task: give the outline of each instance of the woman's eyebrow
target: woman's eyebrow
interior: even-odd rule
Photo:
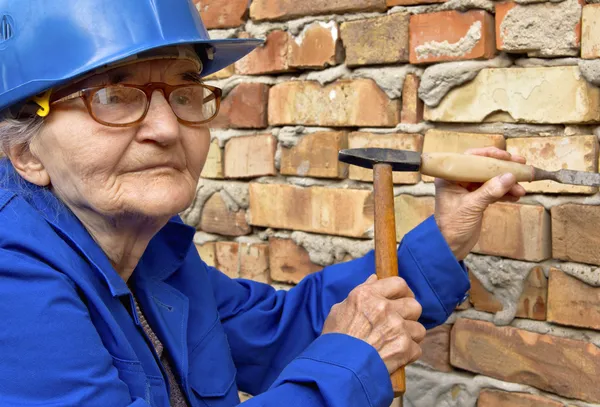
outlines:
[[[192,71],[189,71],[182,73],[179,75],[183,80],[190,81],[198,83],[202,82],[201,76],[199,72]]]

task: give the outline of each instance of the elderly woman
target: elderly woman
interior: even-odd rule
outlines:
[[[498,199],[515,200],[524,193],[510,174],[475,188],[437,181],[436,214],[411,232],[398,248],[400,277],[379,282],[374,275],[374,253],[348,263],[332,266],[312,275],[288,292],[276,292],[271,286],[244,280],[233,280],[203,262],[191,242],[195,231],[176,216],[192,203],[211,140],[207,125],[219,110],[220,90],[202,83],[200,78],[225,67],[248,53],[260,42],[246,39],[210,41],[190,0],[0,0],[0,141],[7,158],[1,163],[0,218],[0,406],[237,406],[239,389],[256,395],[247,406],[389,406],[392,396],[389,374],[418,358],[425,329],[443,323],[470,287],[461,261],[477,241],[483,210]],[[509,154],[493,149],[475,152],[511,160]]]

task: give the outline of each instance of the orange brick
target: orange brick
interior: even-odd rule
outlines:
[[[407,74],[404,82],[402,94],[402,100],[401,123],[416,124],[423,121],[424,102],[418,97],[418,90],[420,85],[420,81],[419,77],[413,74]]]
[[[265,135],[234,137],[227,142],[225,149],[224,174],[226,178],[249,178],[276,174],[275,163],[275,153],[277,142],[271,134]]]
[[[295,244],[292,239],[270,238],[269,241],[270,263],[270,271],[272,280],[285,283],[297,284],[306,276],[322,269],[322,267],[311,262],[308,252],[302,247]]]
[[[215,29],[232,28],[240,26],[244,24],[246,20],[248,9],[248,0],[195,0],[196,6],[200,14],[204,24],[207,29]]]
[[[374,81],[369,79],[358,79],[356,80],[341,80],[324,87],[317,82],[307,81],[294,81],[286,82],[273,86],[270,91],[269,100],[269,123],[274,126],[285,125],[307,125],[341,127],[395,127],[400,121],[400,105],[398,100],[390,100]]]
[[[440,3],[444,3],[448,0],[387,0],[387,6],[391,8],[391,7],[398,6],[409,6],[414,5],[429,4]]]
[[[251,228],[247,223],[245,219],[245,211],[241,210],[234,212],[228,209],[220,193],[214,193],[207,201],[203,207],[200,224],[200,229],[205,232],[218,234],[228,236],[242,236],[251,233]]]
[[[231,278],[240,278],[239,255],[239,244],[235,242],[216,242],[215,247],[216,263],[215,267]]]
[[[558,3],[516,4],[513,0],[495,4],[496,46],[498,50],[514,53],[526,53],[530,56],[574,56],[579,55],[579,49],[581,42],[581,10],[576,10],[585,4],[585,0],[568,0]],[[557,33],[557,26],[561,31]]]
[[[434,214],[435,199],[432,197],[416,197],[409,195],[402,195],[395,197],[395,206],[396,235],[398,243],[403,239],[405,235],[421,223]]]
[[[423,153],[439,152],[464,153],[468,150],[473,148],[492,147],[496,147],[503,150],[507,147],[503,134],[485,134],[465,133],[433,129],[426,132],[424,140]],[[423,182],[433,182],[435,178],[428,176],[422,176]]]
[[[397,13],[387,16],[346,22],[341,25],[341,34],[346,52],[346,65],[352,66],[399,63],[408,62],[409,44],[409,15],[405,13]]]
[[[508,392],[492,390],[483,390],[480,394],[478,401],[477,407],[564,407],[563,403],[556,402],[548,398],[536,395],[516,392],[512,393]]]
[[[359,132],[354,132],[349,134],[348,145],[350,149],[374,147],[381,148],[387,148],[412,151],[421,152],[423,143],[423,136],[419,134],[378,134]],[[373,182],[373,171],[357,166],[349,165],[349,178],[355,180]],[[393,172],[393,182],[399,184],[417,184],[420,180],[420,172]]]
[[[269,33],[266,39],[265,44],[251,52],[250,54],[235,63],[236,73],[243,75],[258,75],[280,73],[292,71],[288,64],[288,52],[290,45],[291,36],[287,32],[278,30]],[[239,37],[244,38],[249,37],[244,33]]]
[[[271,283],[269,271],[269,245],[260,243],[258,244],[241,243],[239,248],[240,252],[240,278],[247,279],[269,284]]]
[[[216,246],[215,242],[208,242],[199,246],[198,244],[195,245],[201,258],[208,266],[215,267],[216,265]]]
[[[472,10],[467,12],[448,11],[426,14],[412,15],[410,21],[410,63],[414,64],[475,59],[489,59],[494,57],[496,53],[493,16],[484,10]]]
[[[269,86],[261,83],[242,83],[234,88],[226,98],[227,102],[231,105],[229,112],[230,127],[243,129],[241,128],[255,129],[264,128],[268,126],[267,110]]]
[[[546,210],[541,206],[504,203],[498,203],[490,206],[484,214],[480,239],[472,251],[476,253],[507,257],[515,259],[530,261],[542,261],[551,257],[550,217]]]
[[[566,169],[598,173],[598,141],[596,136],[589,136],[553,137],[532,137],[516,138],[507,140],[507,150],[512,154],[520,155],[526,158],[528,164],[545,170],[552,171]],[[561,184],[554,181],[537,181],[530,183],[525,182],[521,184],[529,193],[592,194],[597,193],[599,188]]]
[[[327,13],[336,14],[370,11],[386,11],[386,5],[385,0],[337,0],[333,2],[328,0],[305,0],[301,1],[289,0],[253,0],[250,9],[250,15],[253,20],[284,20],[307,15],[318,15]]]
[[[557,259],[591,264],[600,265],[600,252],[598,249],[600,242],[600,237],[598,233],[598,225],[600,225],[600,207],[594,206],[571,204],[563,204],[565,205],[556,206],[551,209],[552,221],[552,247],[553,257]]]
[[[321,187],[313,187],[305,188],[282,184],[265,184],[251,183],[249,188],[251,224],[258,226],[305,231],[310,232],[359,238],[368,237],[373,226],[373,200],[371,192],[366,190],[340,189]]]
[[[591,286],[555,268],[551,268],[550,273],[550,279],[548,295],[548,321],[560,324],[593,329],[600,330],[600,288]]]
[[[423,352],[422,356],[419,360],[428,365],[436,370],[444,372],[451,372],[454,370],[450,363],[450,342],[451,326],[446,324],[435,327],[428,331],[425,338],[421,344],[421,347]]]
[[[213,179],[220,179],[224,178],[223,173],[223,150],[219,147],[218,140],[216,139],[211,142],[209,150],[206,161],[201,174],[202,178]]]
[[[289,148],[282,147],[281,152],[281,159],[280,170],[281,174],[286,175],[306,176],[320,178],[344,178],[348,171],[348,166],[338,160],[338,154],[340,149],[346,149],[348,145],[346,132],[317,132],[305,135],[299,140],[296,146]]]
[[[300,35],[290,42],[289,59],[289,66],[295,68],[323,68],[336,65],[343,61],[343,48],[339,36],[338,24],[334,21],[328,23],[316,22],[306,27]]]
[[[595,345],[585,342],[548,335],[542,335],[511,327],[497,327],[492,323],[458,318],[454,325],[451,336],[451,348],[450,359],[453,366],[501,380],[525,384],[566,397],[598,403],[600,399],[600,388],[596,385],[600,367],[600,353]]]
[[[516,317],[538,320],[546,320],[546,314],[548,291],[548,280],[540,267],[535,267],[531,271],[527,279],[524,283],[523,292],[519,300],[517,307]],[[492,293],[488,292],[476,277],[471,273],[468,274],[471,282],[470,300],[476,310],[494,313],[501,311],[503,307],[501,303]]]

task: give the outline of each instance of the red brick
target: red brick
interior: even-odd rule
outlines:
[[[230,127],[244,129],[242,128],[253,129],[266,128],[268,124],[267,110],[268,102],[269,86],[261,83],[242,83],[234,88],[227,97],[226,100],[232,105],[229,113]]]
[[[240,278],[247,279],[269,284],[271,283],[269,271],[269,245],[261,243],[257,244],[241,243],[239,248],[240,254]]]
[[[253,20],[284,20],[307,15],[317,15],[329,13],[334,14],[367,11],[386,11],[386,5],[385,0],[338,0],[334,1],[324,0],[305,0],[301,1],[291,0],[253,0],[250,9],[250,15]]]
[[[286,82],[273,86],[270,91],[269,100],[269,123],[274,126],[285,125],[308,125],[338,127],[395,127],[400,121],[400,105],[398,100],[390,100],[374,81],[369,79],[358,79],[356,80],[341,80],[323,87],[318,82],[308,81],[294,81]]]
[[[579,399],[598,403],[600,399],[600,389],[597,385],[597,380],[600,374],[600,351],[594,344],[548,335],[542,335],[511,327],[499,327],[487,322],[463,319],[457,319],[452,330],[450,359],[452,366],[501,380],[525,384],[566,397]]]
[[[322,269],[322,267],[312,262],[306,249],[296,244],[291,239],[269,238],[270,266],[270,271],[272,280],[285,283],[297,284],[306,276]]]
[[[418,76],[413,74],[407,74],[404,82],[402,94],[402,100],[401,123],[416,124],[423,121],[424,102],[418,97],[418,91],[420,84],[420,80]]]
[[[450,343],[451,325],[444,324],[434,328],[428,331],[425,338],[421,344],[421,347],[423,352],[422,356],[419,360],[428,365],[436,370],[444,372],[451,372],[454,370],[450,363]]]
[[[244,24],[246,20],[248,9],[248,0],[195,0],[196,6],[200,14],[204,24],[207,29],[215,29],[232,28],[240,26]]]
[[[528,277],[524,283],[523,291],[518,302],[517,307],[516,317],[538,320],[546,320],[546,314],[548,291],[548,281],[541,267],[534,267],[531,271]],[[471,283],[470,300],[476,310],[493,313],[500,312],[503,308],[502,303],[491,293],[487,291],[477,278],[471,273],[469,273]]]
[[[225,149],[224,174],[226,178],[248,178],[272,175],[276,175],[275,162],[275,153],[277,142],[275,138],[270,134],[264,135],[234,137],[227,142]]]
[[[414,64],[475,59],[489,59],[494,57],[496,53],[493,16],[484,10],[472,10],[467,12],[448,11],[426,14],[412,15],[410,21],[410,63]]]
[[[550,279],[548,295],[548,321],[564,325],[600,330],[600,288],[591,286],[555,268],[550,268]]]
[[[444,3],[448,0],[387,0],[387,7],[402,6],[421,5],[424,4]]]
[[[251,228],[247,223],[245,219],[245,211],[241,210],[234,212],[229,210],[220,193],[215,193],[208,199],[203,208],[200,225],[200,229],[205,232],[229,236],[242,236],[251,233]]]
[[[289,54],[289,66],[295,68],[323,68],[336,65],[343,61],[343,48],[340,40],[338,24],[334,21],[328,23],[316,22],[306,27],[300,35],[289,42],[290,47]]]
[[[551,257],[550,217],[546,210],[541,206],[504,203],[498,203],[490,206],[484,214],[480,239],[472,251],[476,253],[507,257],[520,260],[533,261],[542,261]]]
[[[216,242],[215,248],[216,258],[216,263],[215,267],[231,278],[240,278],[239,255],[239,244],[235,242]]]
[[[373,226],[373,200],[371,192],[366,190],[340,189],[321,187],[313,187],[305,188],[282,184],[267,184],[251,183],[249,188],[251,221],[252,225],[282,229],[300,230],[310,232],[359,238],[368,237]]]
[[[477,407],[564,407],[563,403],[556,402],[548,398],[536,395],[516,392],[512,393],[508,392],[492,390],[483,390],[480,394],[478,401]]]
[[[598,233],[598,225],[600,225],[600,207],[595,206],[572,204],[563,204],[565,205],[556,206],[551,209],[552,221],[552,247],[553,257],[560,260],[579,262],[591,264],[600,265],[600,252],[598,249],[600,242],[600,236]]]
[[[268,34],[265,44],[257,48],[248,55],[235,64],[237,74],[245,75],[258,75],[289,72],[292,71],[288,64],[289,57],[288,55],[291,37],[287,32],[278,30]],[[239,37],[244,38],[249,37],[244,33]]]
[[[409,46],[409,15],[405,13],[396,13],[388,16],[352,21],[343,23],[341,27],[341,33],[346,52],[346,65],[351,66],[386,64],[408,62]]]
[[[338,160],[338,154],[340,149],[346,149],[348,145],[346,132],[317,132],[302,136],[296,145],[290,148],[281,147],[281,156],[280,171],[282,175],[291,175],[321,178],[344,178],[348,171],[348,166]]]
[[[379,148],[388,148],[421,152],[423,143],[423,136],[419,134],[377,134],[361,132],[354,132],[349,135],[348,144],[349,149],[374,147]],[[393,177],[393,182],[397,184],[417,184],[420,180],[420,172],[394,172]],[[349,168],[349,178],[355,180],[373,182],[373,170],[367,169],[352,165]]]

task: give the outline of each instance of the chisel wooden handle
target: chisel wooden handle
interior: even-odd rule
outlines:
[[[464,182],[478,182],[483,183],[499,175],[506,173],[511,173],[515,175],[518,182],[526,182],[533,181],[535,170],[533,166],[481,156],[473,155],[450,153],[423,153],[420,172],[425,175],[444,179],[449,181]]]

